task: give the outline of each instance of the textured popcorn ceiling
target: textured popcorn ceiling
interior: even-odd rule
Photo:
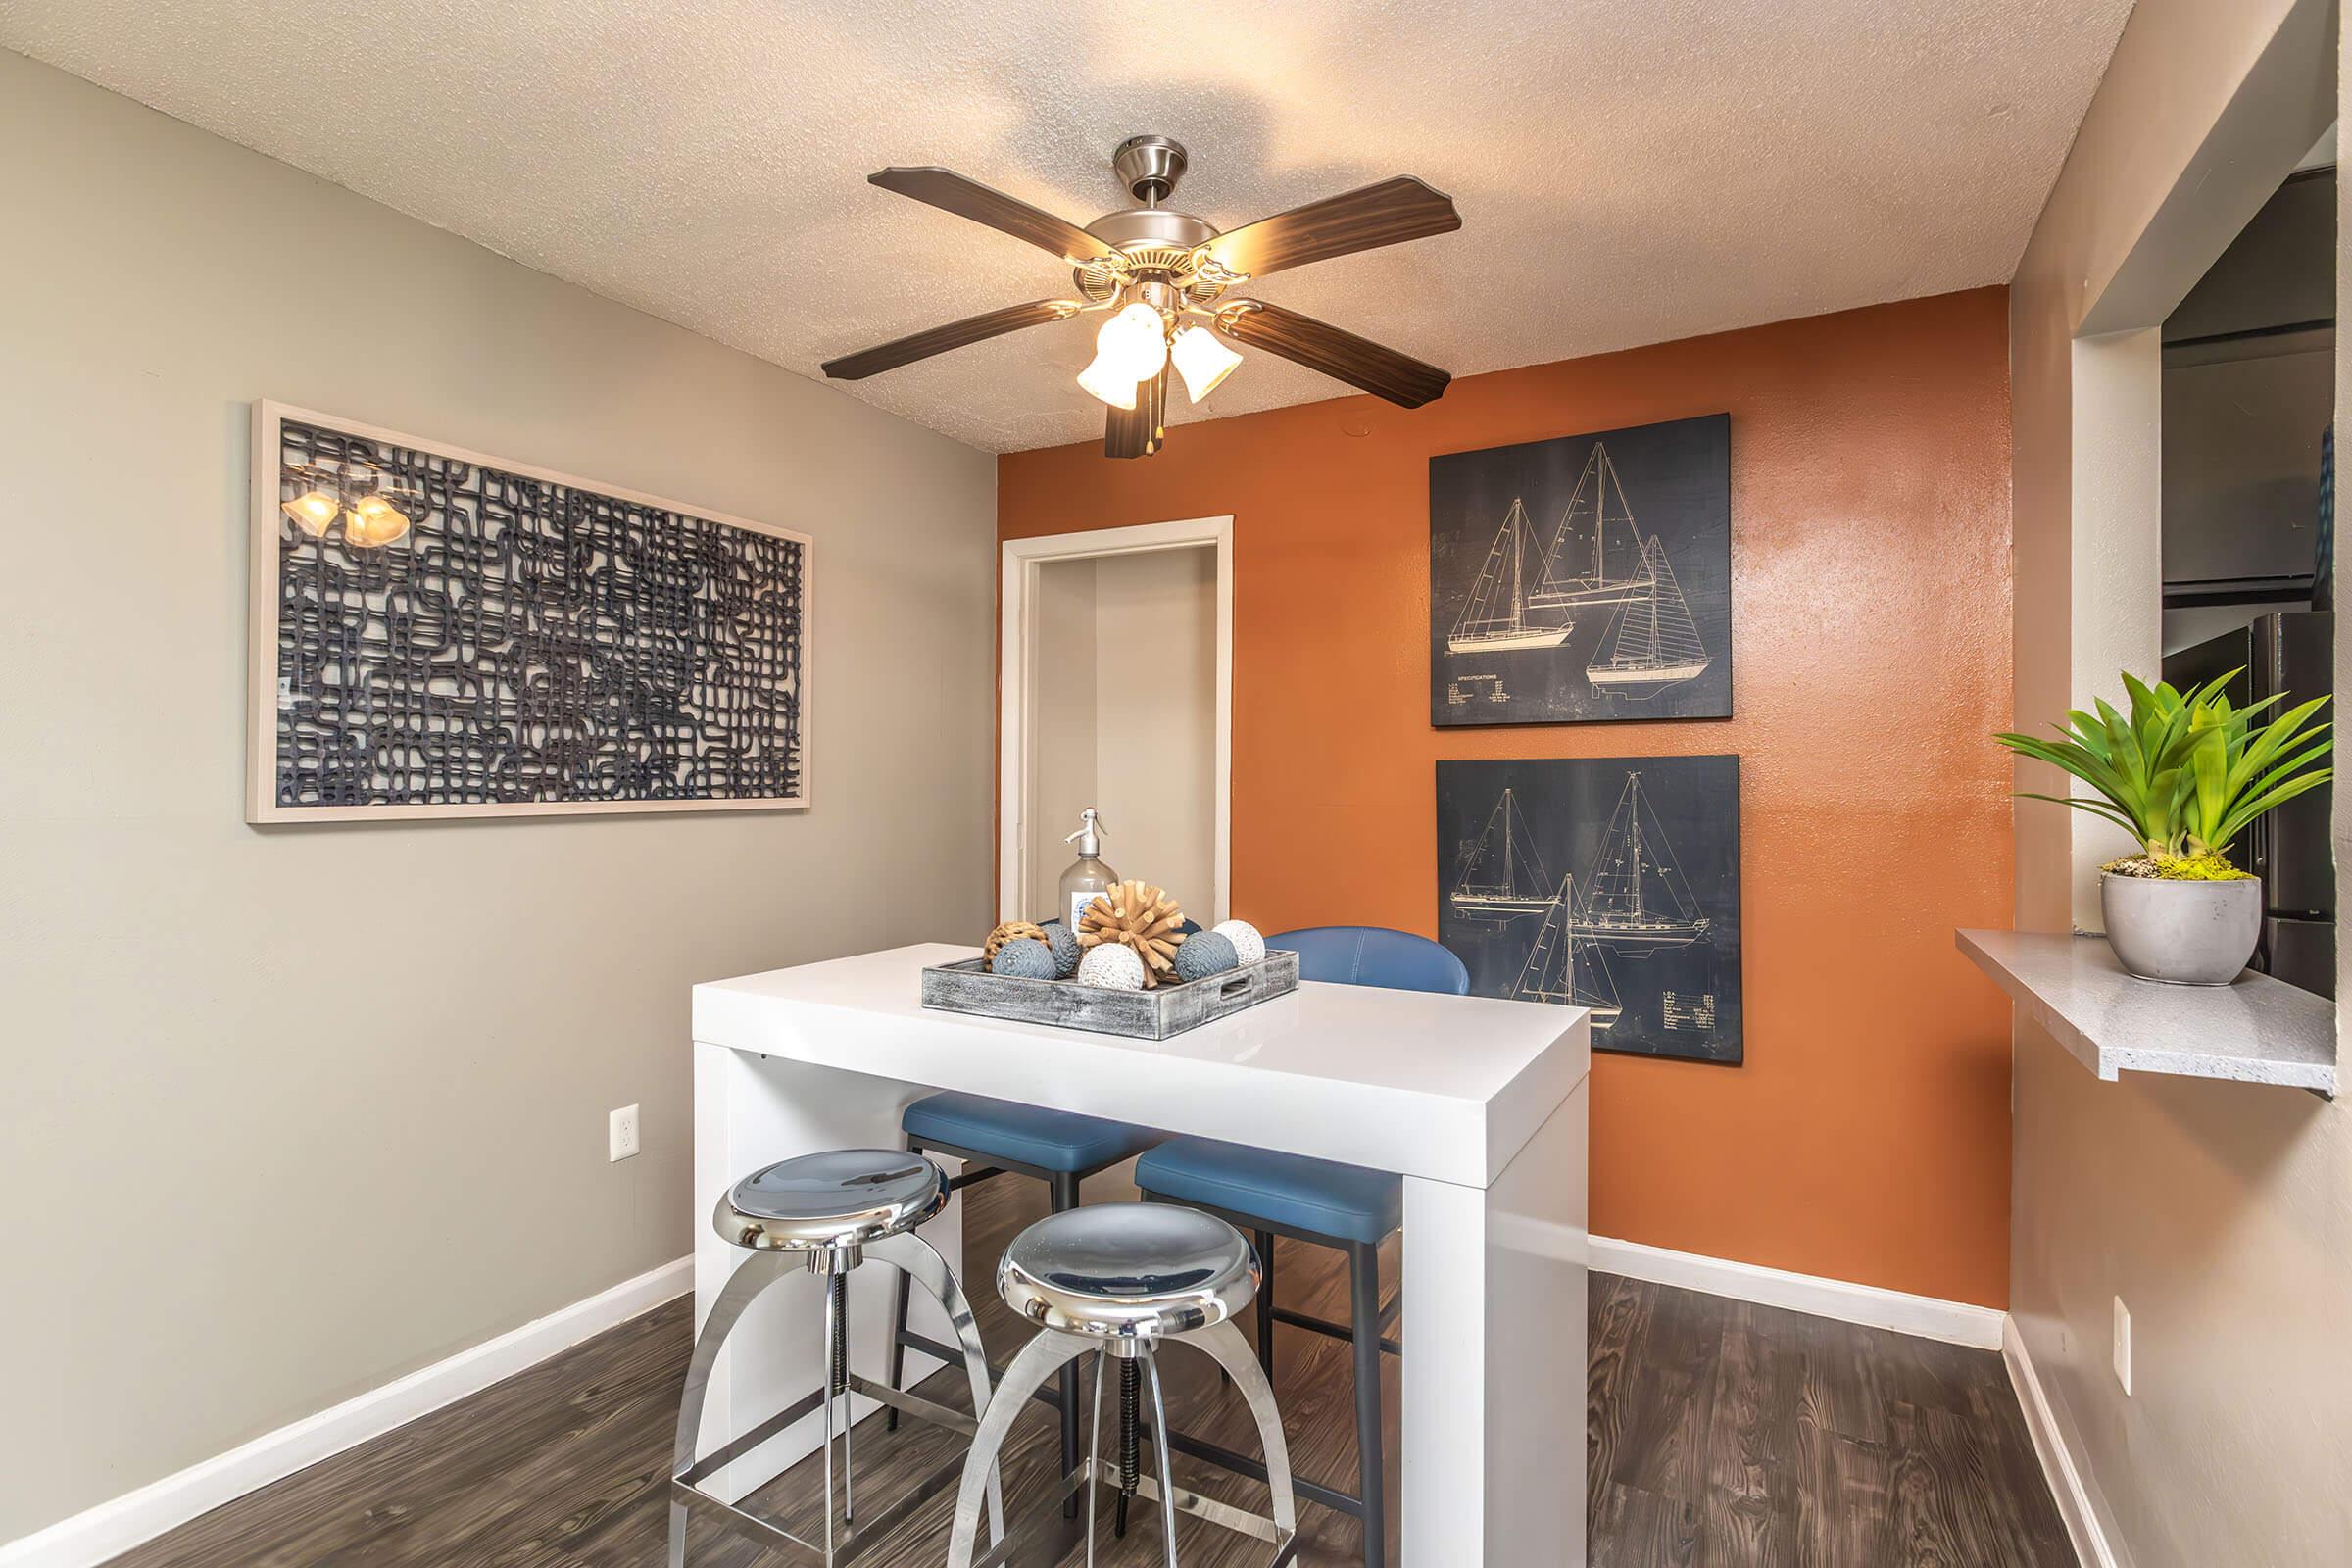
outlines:
[[[1457,5],[1337,0],[1053,5],[1034,0],[323,0],[284,7],[230,0],[5,0],[0,42],[596,291],[813,377],[822,359],[998,305],[1068,293],[1068,273],[1042,251],[863,183],[886,164],[941,164],[1083,222],[1126,202],[1107,171],[1107,150],[1130,132],[1170,133],[1192,149],[1192,171],[1173,203],[1223,227],[1398,172],[1418,174],[1457,200],[1461,232],[1282,273],[1252,291],[1466,374],[2007,279],[2130,11],[2130,0],[1502,0]],[[1090,351],[1090,324],[1058,322],[844,386],[858,396],[986,450],[1018,450],[1099,435],[1102,411],[1071,382]],[[1343,395],[1340,384],[1255,352],[1208,405],[1218,416]]]

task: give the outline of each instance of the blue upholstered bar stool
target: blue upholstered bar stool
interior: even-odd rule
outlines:
[[[1047,1184],[1054,1213],[1078,1207],[1082,1180],[1131,1158],[1152,1146],[1158,1135],[1121,1122],[959,1093],[940,1093],[914,1102],[902,1115],[908,1151],[948,1153],[964,1161],[964,1171],[950,1182],[952,1192],[1005,1173],[1027,1176]],[[949,1361],[954,1353],[908,1328],[908,1283],[904,1277],[898,1283],[887,1377],[894,1389],[903,1383],[905,1350],[909,1347]],[[1063,1474],[1076,1467],[1079,1421],[1077,1376],[1074,1368],[1061,1379],[1059,1396]],[[895,1431],[897,1411],[886,1416],[886,1426]]]
[[[949,1568],[973,1568],[981,1500],[1000,1449],[1023,1403],[1052,1378],[1091,1356],[1096,1364],[1089,1455],[1064,1484],[1064,1496],[1087,1493],[1085,1563],[1094,1564],[1098,1498],[1104,1486],[1112,1488],[1121,1534],[1132,1495],[1159,1503],[1165,1568],[1178,1568],[1174,1518],[1180,1510],[1263,1543],[1276,1566],[1290,1560],[1296,1542],[1296,1510],[1284,1435],[1270,1383],[1229,1318],[1252,1299],[1259,1266],[1248,1241],[1231,1224],[1190,1208],[1120,1202],[1094,1205],[1039,1219],[1012,1242],[1000,1264],[997,1283],[1004,1300],[1040,1330],[1012,1361],[967,1454],[950,1541]],[[1157,1352],[1171,1342],[1188,1344],[1213,1357],[1241,1388],[1257,1427],[1271,1494],[1270,1518],[1174,1486]],[[1108,1466],[1101,1458],[1103,1375],[1113,1361],[1119,1368],[1117,1454]],[[985,1563],[1034,1560],[1041,1520],[1035,1519],[992,1547]],[[1148,1384],[1157,1458],[1155,1478],[1140,1476],[1141,1396]]]
[[[1378,1245],[1401,1225],[1402,1180],[1393,1173],[1200,1139],[1181,1138],[1161,1144],[1139,1160],[1135,1180],[1149,1200],[1189,1204],[1253,1232],[1262,1266],[1257,1318],[1257,1358],[1270,1375],[1277,1321],[1352,1343],[1360,1489],[1354,1497],[1301,1480],[1298,1493],[1362,1521],[1365,1568],[1384,1568],[1386,1548],[1379,1353],[1401,1351],[1386,1335],[1402,1300],[1380,1307]],[[1456,995],[1468,994],[1468,974],[1460,959],[1439,944],[1415,935],[1374,927],[1317,927],[1267,937],[1267,946],[1299,954],[1301,979]],[[1347,1326],[1278,1306],[1275,1290],[1274,1238],[1279,1236],[1339,1250],[1349,1259],[1351,1312]],[[1205,1445],[1188,1442],[1188,1449],[1222,1459]]]
[[[858,1393],[933,1424],[970,1437],[991,1406],[989,1368],[971,1306],[943,1256],[913,1230],[940,1212],[948,1200],[947,1177],[933,1161],[898,1150],[839,1150],[801,1156],[764,1167],[735,1184],[716,1205],[712,1223],[724,1240],[747,1252],[719,1293],[694,1346],[686,1374],[675,1439],[668,1563],[684,1568],[689,1505],[705,1505],[764,1544],[832,1568],[881,1538],[853,1529],[855,1501],[850,1473],[849,1396]],[[708,1388],[721,1349],[750,1305],[770,1287],[803,1271],[823,1281],[825,1311],[818,1388],[707,1455],[697,1455]],[[971,1417],[860,1377],[848,1368],[847,1277],[867,1260],[887,1264],[906,1282],[918,1281],[947,1313],[960,1344],[948,1357],[964,1362],[974,1405]],[[823,1412],[822,1538],[808,1541],[701,1490],[707,1479],[822,1406]],[[836,1545],[833,1456],[836,1403],[842,1404],[840,1521],[845,1534]],[[942,1489],[963,1463],[957,1456],[941,1465],[909,1495],[915,1504]],[[993,1536],[1003,1536],[1001,1487],[993,1467],[985,1476]],[[880,1509],[869,1528],[888,1533],[908,1502]]]

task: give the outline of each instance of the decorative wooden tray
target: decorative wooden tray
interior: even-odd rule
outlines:
[[[1295,953],[1269,950],[1261,961],[1193,982],[1164,985],[1150,991],[1125,991],[1077,984],[1074,980],[1039,980],[991,974],[979,957],[922,970],[921,1003],[924,1007],[1159,1041],[1298,989],[1299,960]]]

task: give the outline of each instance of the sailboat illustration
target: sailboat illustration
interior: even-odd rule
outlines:
[[[1629,957],[1642,958],[1660,950],[1685,946],[1708,937],[1712,922],[1699,909],[1669,842],[1644,796],[1639,771],[1630,773],[1604,834],[1584,900],[1573,920],[1574,934],[1588,943],[1604,944]]]
[[[1568,638],[1574,622],[1567,619],[1535,623],[1528,619],[1529,596],[1525,559],[1530,542],[1530,530],[1522,501],[1514,498],[1477,578],[1468,603],[1447,639],[1448,652],[1462,654],[1555,648]]]
[[[1711,662],[1659,540],[1653,536],[1643,541],[1642,552],[1646,581],[1623,601],[1609,629],[1587,667],[1588,678],[1596,689],[1637,700],[1705,672]]]
[[[1483,834],[1464,864],[1460,880],[1449,898],[1452,907],[1465,917],[1503,922],[1544,912],[1552,902],[1552,884],[1515,802],[1514,792],[1506,788],[1487,823]]]
[[[1573,908],[1573,878],[1563,876],[1520,976],[1509,994],[1514,999],[1590,1008],[1592,1027],[1606,1031],[1622,1012],[1619,996],[1604,953],[1579,939]]]
[[[1648,556],[1605,445],[1595,441],[1583,473],[1553,534],[1541,580],[1527,601],[1531,607],[1546,609],[1622,602],[1652,586]],[[1588,526],[1592,537],[1589,574],[1566,575],[1571,546],[1581,546]],[[1574,565],[1585,566],[1587,559],[1580,548],[1574,552]],[[1611,541],[1611,522],[1622,524],[1617,541]]]

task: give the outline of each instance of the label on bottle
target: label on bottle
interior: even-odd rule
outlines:
[[[1079,917],[1083,910],[1096,899],[1102,896],[1101,890],[1088,890],[1069,894],[1064,914],[1064,925],[1074,936],[1080,928]]]

